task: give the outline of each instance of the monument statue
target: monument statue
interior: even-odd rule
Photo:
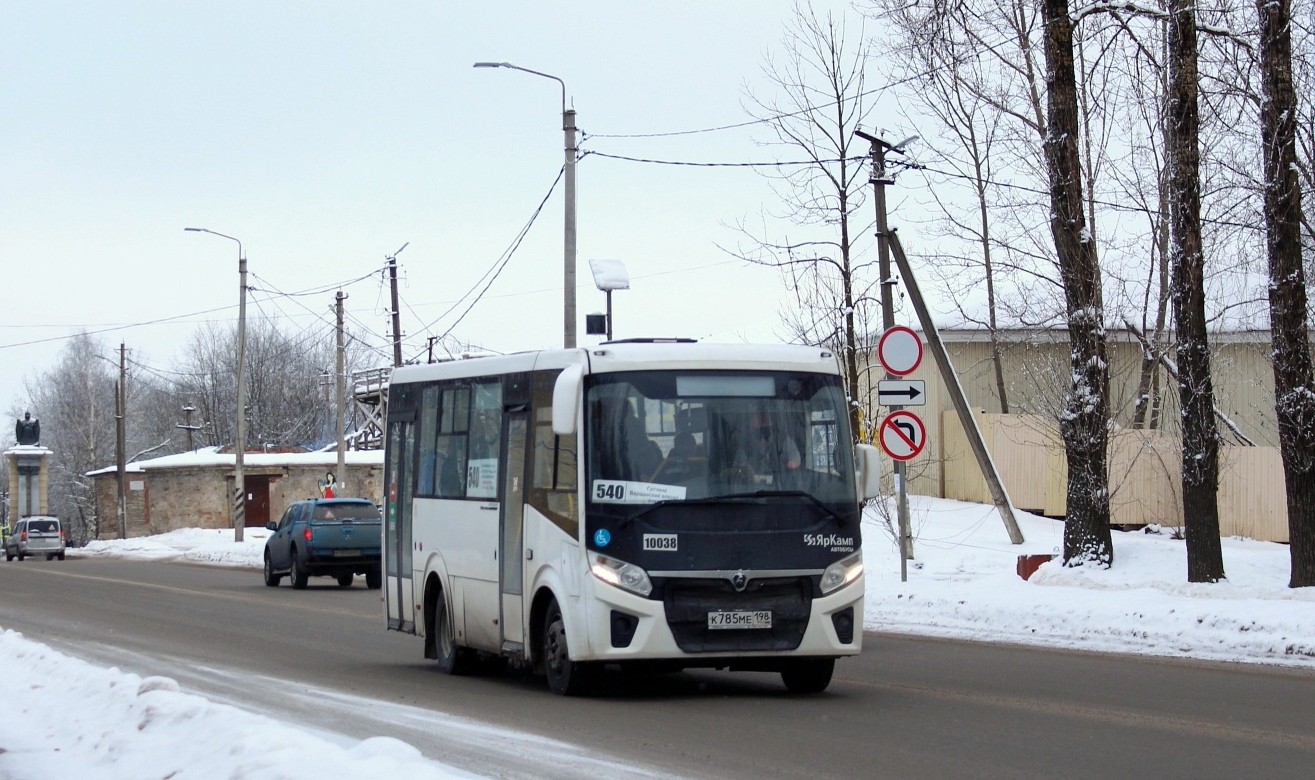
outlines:
[[[30,411],[25,413],[24,418],[16,422],[15,433],[16,441],[18,445],[38,445],[40,437],[40,425],[39,420],[32,419]]]

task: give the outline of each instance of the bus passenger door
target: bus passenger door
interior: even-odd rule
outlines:
[[[384,518],[384,546],[385,571],[384,594],[389,629],[416,634],[412,586],[412,467],[415,443],[415,424],[413,420],[390,420],[385,457]]]
[[[503,449],[506,454],[506,468],[503,477],[500,525],[501,564],[500,569],[500,622],[503,651],[522,652],[524,645],[523,583],[524,561],[524,542],[523,513],[525,497],[525,469],[528,423],[528,412],[522,408],[504,414],[503,434],[506,438]]]

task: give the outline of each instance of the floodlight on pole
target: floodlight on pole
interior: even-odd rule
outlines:
[[[556,81],[561,87],[562,121],[565,138],[564,177],[564,196],[565,204],[564,227],[564,347],[573,349],[576,345],[576,194],[575,168],[578,150],[576,144],[576,113],[574,109],[568,109],[566,103],[566,90],[563,80],[553,75],[518,66],[507,62],[475,62],[473,68],[502,68],[520,71]]]
[[[246,493],[244,473],[244,458],[246,431],[245,418],[245,379],[244,375],[247,274],[247,262],[240,239],[206,228],[188,227],[184,231],[208,233],[237,242],[239,259],[240,288],[236,379],[237,387],[235,447],[234,494],[232,500],[232,518],[235,542],[242,543],[244,539]]]
[[[613,259],[595,259],[589,261],[596,287],[600,290],[605,292],[606,300],[606,337],[609,342],[613,336],[613,325],[612,294],[613,290],[626,290],[630,289],[628,271],[622,261]]]

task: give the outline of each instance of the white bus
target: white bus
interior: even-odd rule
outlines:
[[[589,691],[605,664],[668,669],[707,667],[778,672],[791,692],[821,692],[830,682],[835,660],[861,651],[864,585],[860,531],[861,499],[876,495],[880,476],[875,448],[852,444],[847,401],[835,356],[823,349],[798,346],[713,345],[681,340],[647,340],[401,367],[394,370],[389,389],[385,466],[384,597],[388,629],[424,636],[424,654],[455,675],[510,661],[546,675],[552,692],[571,695]]]

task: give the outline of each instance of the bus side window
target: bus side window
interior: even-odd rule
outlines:
[[[439,464],[436,459],[442,456],[435,450],[435,439],[438,429],[438,411],[439,389],[436,385],[423,389],[420,416],[419,443],[419,467],[417,473],[417,483],[416,494],[422,496],[435,495],[435,478]]]
[[[498,482],[501,440],[502,406],[501,381],[480,382],[474,386],[467,458],[467,498],[496,499],[498,492]]]
[[[466,494],[467,460],[467,430],[469,426],[469,387],[462,385],[448,385],[442,387],[437,420],[438,433],[434,438],[433,457],[429,479],[435,495],[444,498],[464,498]]]

